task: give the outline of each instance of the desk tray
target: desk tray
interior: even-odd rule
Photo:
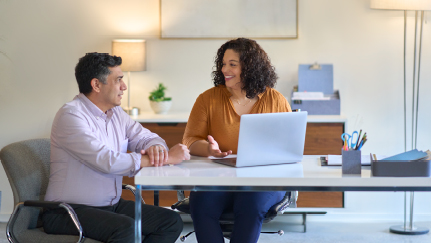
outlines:
[[[292,100],[290,104],[292,109],[301,109],[301,111],[307,111],[309,116],[310,115],[340,115],[340,95],[338,90],[336,90],[331,96],[330,100]],[[293,91],[291,96],[292,98],[293,96]]]
[[[431,160],[418,160],[410,161],[398,160],[394,161],[388,160],[371,160],[371,170],[372,176],[381,177],[431,177]]]

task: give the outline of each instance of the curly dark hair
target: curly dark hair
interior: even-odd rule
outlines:
[[[246,92],[246,97],[250,99],[265,91],[267,87],[273,88],[275,85],[278,77],[275,72],[275,68],[273,67],[267,54],[256,41],[245,38],[240,38],[231,40],[222,45],[218,50],[215,59],[215,71],[212,72],[213,81],[215,86],[221,85],[225,85],[225,79],[222,72],[223,58],[226,50],[231,49],[240,55],[241,74],[241,81],[243,85],[242,90]]]
[[[113,67],[120,66],[122,62],[122,57],[112,56],[107,53],[86,53],[86,55],[80,58],[75,68],[75,75],[79,88],[79,92],[84,94],[88,94],[92,91],[91,80],[94,78],[96,78],[103,83],[106,84],[107,78],[110,73],[109,67]]]

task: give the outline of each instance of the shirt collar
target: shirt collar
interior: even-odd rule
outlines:
[[[107,122],[110,120],[113,114],[113,113],[112,109],[107,110],[106,114],[99,108],[90,100],[82,93],[79,93],[74,99],[79,98],[81,101],[87,108],[90,112],[92,114],[97,118],[100,118],[106,121]]]

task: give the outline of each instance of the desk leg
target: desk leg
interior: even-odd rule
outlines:
[[[306,213],[304,213],[302,214],[303,218],[303,229],[304,229],[303,233],[306,233],[306,217],[307,217]]]
[[[407,203],[406,204],[407,198],[407,192],[404,192],[404,225],[400,225],[392,226],[390,228],[390,232],[399,234],[416,235],[427,234],[429,231],[429,229],[424,227],[415,227],[413,224],[413,216],[414,196],[414,192],[410,192],[410,219],[409,226],[406,225],[406,221],[407,215],[406,211]]]
[[[142,212],[141,214],[142,206],[142,201],[141,203],[142,193],[141,187],[140,185],[136,185],[135,202],[135,243],[141,243],[142,241],[142,231],[141,222]]]
[[[155,189],[154,194],[154,206],[159,206],[159,191],[156,191]]]

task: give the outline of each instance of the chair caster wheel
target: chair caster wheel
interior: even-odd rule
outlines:
[[[283,230],[279,230],[277,233],[281,236],[285,233],[284,232]]]
[[[181,236],[180,238],[181,242],[183,242],[188,238],[185,236]]]

